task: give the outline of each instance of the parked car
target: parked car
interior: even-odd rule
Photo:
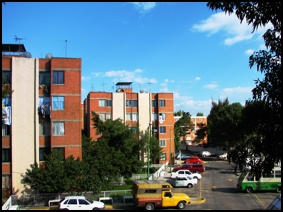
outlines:
[[[58,209],[61,210],[103,210],[105,209],[105,205],[103,202],[95,201],[88,200],[85,196],[66,196],[65,198],[60,201]]]
[[[192,156],[181,154],[182,155],[178,154],[176,157],[177,160],[185,160],[191,157]]]
[[[198,180],[193,178],[191,178],[188,176],[184,176],[182,177],[181,177],[175,180],[173,186],[176,187],[186,187],[191,188],[195,185],[197,184]]]
[[[186,159],[184,163],[203,163],[203,161],[199,158],[196,156],[191,156],[190,158]]]
[[[175,172],[179,170],[188,170],[192,172],[193,173],[201,173],[205,172],[205,168],[203,164],[184,164],[178,167],[176,167],[171,171]]]
[[[212,153],[208,151],[202,151],[201,156],[205,157],[213,155],[212,154]]]
[[[219,154],[218,158],[226,160],[227,158],[227,153],[224,153],[220,155]]]
[[[180,178],[184,176],[189,176],[190,178],[194,178],[199,180],[200,179],[202,178],[201,174],[197,173],[192,173],[191,171],[187,170],[179,170],[175,172],[171,172],[171,178],[176,179]]]

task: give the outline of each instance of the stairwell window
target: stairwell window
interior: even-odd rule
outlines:
[[[160,147],[166,147],[166,140],[164,139],[160,139],[159,143]]]
[[[165,107],[165,100],[159,100],[159,107]]]
[[[2,124],[2,136],[9,136],[10,134],[10,125]]]
[[[160,134],[165,134],[166,132],[166,127],[164,126],[160,126]]]
[[[3,71],[2,69],[2,84],[11,84],[11,71]]]
[[[65,148],[63,147],[57,147],[55,148],[56,147],[52,148],[52,152],[56,153],[54,154],[59,154],[61,157],[62,162],[65,158]]]
[[[47,155],[51,154],[50,153],[50,148],[39,148],[39,161],[45,161],[47,159]]]
[[[52,80],[53,84],[64,84],[64,71],[53,71]]]
[[[52,135],[55,136],[60,136],[64,135],[65,129],[65,127],[64,122],[52,122]]]
[[[50,85],[50,72],[44,71],[40,71],[39,74],[39,85]]]
[[[42,119],[39,123],[39,136],[50,136],[50,122],[47,122],[43,120]]]
[[[64,110],[65,100],[64,101],[64,96],[53,96],[52,99],[52,110]]]
[[[2,147],[2,162],[11,162],[11,149],[10,148],[4,149]]]

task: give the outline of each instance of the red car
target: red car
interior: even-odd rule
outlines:
[[[196,156],[191,156],[190,158],[186,159],[184,163],[186,164],[191,163],[195,163],[200,164],[198,163],[203,163],[203,161],[199,158]]]

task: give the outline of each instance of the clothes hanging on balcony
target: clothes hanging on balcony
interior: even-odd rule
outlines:
[[[45,103],[41,105],[40,105],[38,109],[40,114],[44,115],[43,116],[44,119],[46,115],[50,115],[50,107],[49,103]]]
[[[11,106],[6,106],[8,107],[2,107],[2,124],[9,125],[11,125]]]

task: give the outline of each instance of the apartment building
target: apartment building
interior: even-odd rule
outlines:
[[[154,135],[159,141],[160,146],[163,148],[163,153],[158,162],[163,164],[170,160],[170,152],[174,158],[174,108],[173,93],[151,93],[147,91],[141,90],[135,93],[132,88],[132,82],[117,82],[115,92],[90,91],[89,93],[84,101],[84,128],[86,136],[92,138],[92,140],[96,140],[100,135],[96,135],[96,131],[94,127],[94,123],[91,121],[92,117],[91,110],[99,114],[101,120],[109,119],[114,120],[120,118],[124,123],[130,127],[135,127],[138,122],[140,130],[144,132],[149,129],[154,130]],[[147,160],[146,156],[144,160]]]
[[[194,130],[190,130],[189,128],[185,137],[181,137],[181,141],[182,141],[187,145],[185,146],[194,145],[201,145],[206,144],[208,143],[207,136],[206,134],[205,138],[201,142],[197,144],[193,142],[196,136],[196,132],[199,128],[200,130],[200,126],[207,126],[207,116],[191,116],[191,122],[192,122],[194,126]],[[176,123],[181,117],[182,116],[175,116],[174,119]]]
[[[61,152],[65,158],[72,155],[76,158],[82,158],[81,132],[82,128],[81,87],[81,74],[82,62],[81,58],[57,58],[48,53],[45,58],[32,58],[30,53],[26,51],[24,44],[2,44],[2,89],[8,87],[10,91],[6,96],[2,97],[2,190],[19,195],[26,192],[25,188],[21,181],[30,165],[35,162],[40,163],[45,161],[45,153],[48,154],[52,151]]]

